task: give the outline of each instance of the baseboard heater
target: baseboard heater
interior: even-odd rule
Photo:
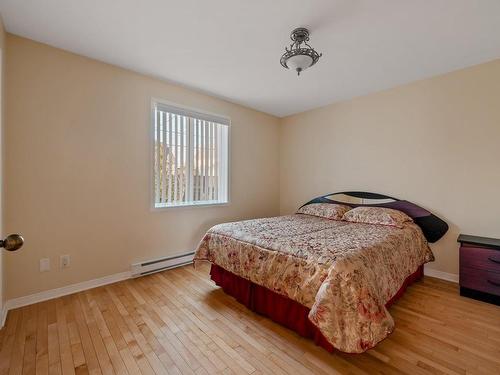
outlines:
[[[168,257],[161,258],[144,262],[131,264],[131,277],[138,277],[169,269],[178,267],[192,263],[194,256],[194,252],[189,252],[191,253],[187,253]]]

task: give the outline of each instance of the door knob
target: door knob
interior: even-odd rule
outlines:
[[[24,243],[24,239],[21,235],[17,234],[12,234],[8,236],[3,240],[0,240],[0,247],[6,248],[5,249],[5,250],[10,251],[15,251],[22,247]]]

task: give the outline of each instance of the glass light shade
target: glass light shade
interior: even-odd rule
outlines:
[[[302,71],[306,69],[312,65],[313,61],[312,57],[308,55],[297,55],[290,57],[286,62],[286,63],[289,68],[294,70],[300,73]]]

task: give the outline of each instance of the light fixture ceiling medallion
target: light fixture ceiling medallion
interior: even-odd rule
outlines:
[[[281,65],[285,68],[295,70],[298,75],[304,70],[310,67],[316,63],[322,55],[317,52],[307,43],[309,40],[309,30],[305,28],[295,28],[290,35],[292,42],[289,48],[285,46],[285,51],[280,60]]]

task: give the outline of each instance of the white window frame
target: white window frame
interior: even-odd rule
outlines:
[[[198,207],[209,207],[226,206],[231,203],[231,121],[230,117],[213,113],[153,97],[152,97],[149,123],[150,135],[150,207],[152,211],[157,211],[175,209],[190,209]],[[157,103],[166,109],[170,108],[172,111],[181,112],[185,112],[187,116],[191,116],[199,118],[203,118],[209,121],[220,123],[227,125],[228,129],[227,152],[227,198],[225,202],[218,202],[196,201],[183,204],[165,206],[157,207],[155,200],[155,113]]]

